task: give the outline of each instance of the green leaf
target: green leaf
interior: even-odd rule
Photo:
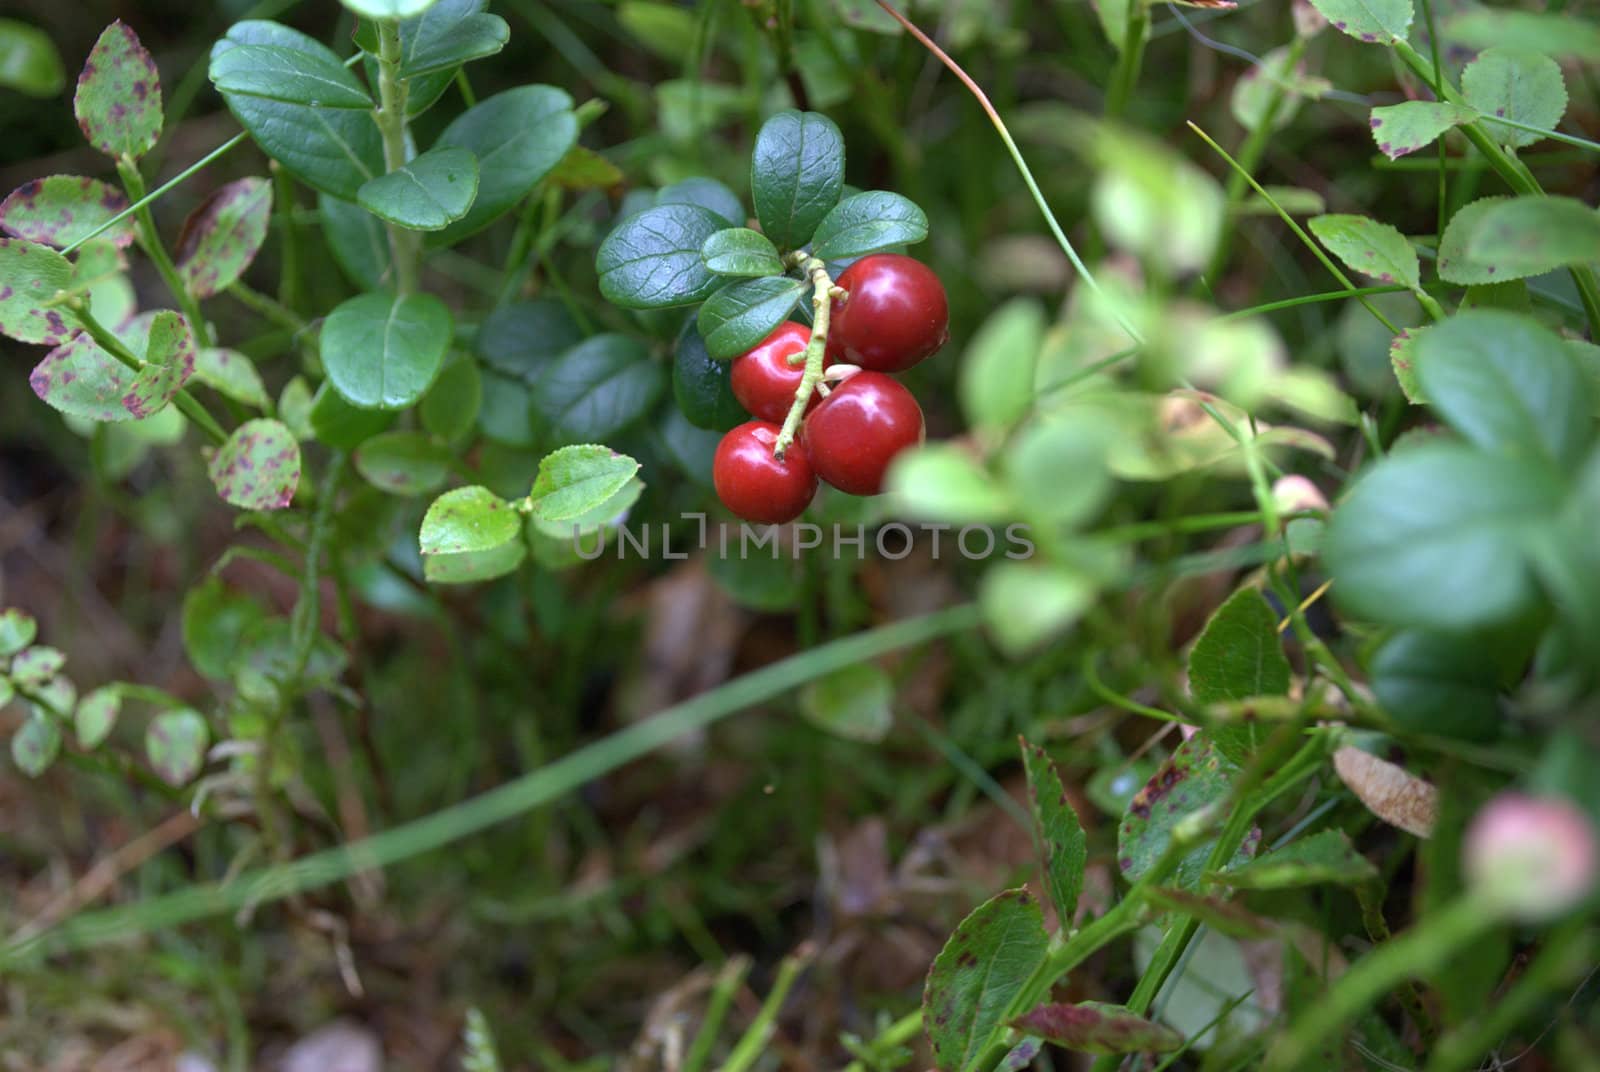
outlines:
[[[708,351],[692,319],[680,334],[675,350],[672,377],[673,397],[683,415],[696,427],[725,432],[748,420],[749,416],[733,394],[731,386],[731,362],[714,360]]]
[[[1494,267],[1498,278],[1511,279],[1540,274],[1562,267],[1600,262],[1600,212],[1573,198],[1532,196],[1496,202],[1485,210],[1467,237],[1466,254],[1472,263]]]
[[[419,536],[420,551],[423,556],[488,551],[520,538],[522,518],[511,505],[481,486],[469,486],[452,490],[437,498],[430,506],[423,520]]]
[[[475,351],[489,369],[531,384],[541,378],[551,363],[563,353],[584,340],[586,334],[560,302],[552,299],[510,303],[499,306],[484,319],[474,341]]]
[[[339,0],[347,9],[364,18],[379,20],[404,19],[415,17],[427,11],[436,4],[439,0]]]
[[[378,293],[361,295],[341,303],[325,318],[319,344],[330,383],[346,401],[359,408],[402,409],[415,403],[426,393],[440,370],[452,336],[451,315],[443,302],[429,294],[396,295]]]
[[[48,35],[37,27],[12,19],[0,18],[0,87],[9,88],[35,98],[52,98],[59,94],[66,84],[66,72],[58,51]]]
[[[990,567],[983,577],[979,591],[979,603],[986,629],[998,648],[1009,656],[1020,657],[1031,653],[1072,625],[1092,606],[1096,595],[1095,586],[1086,578],[1068,569],[1018,561],[1002,561]]]
[[[401,168],[364,184],[358,193],[359,204],[381,219],[412,230],[435,231],[466,215],[477,193],[478,173],[476,158],[466,149],[436,149],[417,157]]]
[[[55,648],[43,645],[37,645],[25,649],[15,656],[9,669],[9,677],[15,684],[31,688],[43,685],[62,671],[66,661],[64,653]]]
[[[193,211],[187,219],[177,244],[176,257],[179,274],[195,297],[204,298],[220,293],[239,279],[254,260],[266,237],[271,214],[273,194],[270,179],[251,177],[232,182],[215,191]]]
[[[184,645],[190,662],[201,675],[216,680],[228,679],[234,656],[242,647],[244,637],[267,618],[266,609],[253,597],[229,588],[216,576],[208,576],[206,580],[188,591],[183,601],[181,626]]]
[[[545,456],[540,462],[539,471],[529,494],[533,517],[539,521],[565,522],[581,516],[604,504],[620,491],[640,469],[639,463],[632,458],[599,445],[583,444],[563,447]]]
[[[1048,944],[1039,907],[1024,888],[1002,892],[973,911],[957,928],[931,966],[923,996],[923,1023],[933,1048],[935,1067],[941,1072],[960,1072],[982,1051],[1009,1006],[1044,959]]]
[[[577,191],[596,190],[609,190],[623,182],[624,175],[620,168],[600,154],[580,144],[575,144],[549,176],[550,181],[566,189]]]
[[[451,470],[452,455],[449,450],[420,433],[400,431],[372,436],[356,449],[353,459],[356,470],[367,482],[380,489],[400,496],[416,496],[436,489],[445,483]]]
[[[1279,636],[1277,615],[1257,589],[1246,587],[1237,591],[1211,615],[1190,653],[1188,669],[1190,692],[1197,702],[1205,704],[1221,701],[1288,694],[1292,671]]]
[[[980,522],[1006,520],[1013,512],[1013,503],[969,452],[951,443],[935,443],[908,450],[895,458],[886,477],[886,490],[894,509],[916,517],[957,522]]]
[[[784,110],[767,119],[758,133],[752,156],[751,184],[756,213],[765,234],[782,250],[796,249],[809,242],[821,221],[839,201],[844,181],[845,148],[842,134],[834,121],[819,113]]]
[[[503,18],[485,12],[489,0],[439,0],[421,14],[403,21],[399,29],[401,44],[400,74],[408,80],[447,71],[462,64],[496,54],[501,51],[509,39],[509,26]],[[414,84],[411,92],[418,92]]]
[[[278,401],[278,415],[294,434],[297,440],[308,440],[317,438],[317,432],[311,427],[310,415],[314,400],[311,389],[303,376],[297,374],[291,377],[281,390]]]
[[[1045,1004],[1038,1006],[1012,1022],[1016,1029],[1028,1035],[1036,1036],[1074,1052],[1104,1055],[1169,1052],[1184,1045],[1184,1037],[1169,1027],[1144,1018],[1125,1006],[1089,1001],[1076,1004]]]
[[[893,727],[893,685],[887,674],[875,664],[865,663],[847,667],[813,681],[802,690],[799,699],[800,712],[811,724],[824,731],[846,739],[871,743],[881,742]]]
[[[647,209],[622,221],[599,246],[596,263],[601,293],[608,301],[625,308],[659,308],[703,302],[723,282],[707,269],[700,255],[704,243],[714,234],[727,228],[723,220],[711,211],[696,205],[674,204]]]
[[[1518,50],[1545,54],[1557,59],[1571,59],[1600,64],[1600,28],[1591,20],[1578,15],[1482,8],[1465,12],[1447,20],[1443,27],[1445,36],[1453,42],[1476,50],[1501,46]]]
[[[208,463],[208,473],[219,495],[225,502],[245,510],[274,510],[288,508],[295,492],[301,472],[301,457],[298,444],[289,429],[280,421],[262,418],[248,421],[236,428]]]
[[[1029,421],[1011,440],[1001,459],[1010,493],[1026,515],[1048,525],[1060,527],[1075,526],[1094,518],[1112,491],[1112,478],[1105,464],[1108,446],[1120,432],[1110,420],[1096,420],[1091,414],[1080,414],[1067,419]],[[1062,473],[1075,474],[1070,482],[1061,480]]]
[[[515,571],[527,555],[526,545],[520,541],[500,545],[485,551],[435,555],[424,558],[424,576],[427,581],[438,584],[476,583],[495,579]]]
[[[37,778],[48,769],[59,754],[61,743],[60,727],[54,718],[34,711],[27,719],[11,739],[11,754],[18,769],[29,778]]]
[[[783,265],[776,249],[765,236],[748,228],[739,227],[720,230],[706,239],[700,252],[706,267],[715,274],[727,276],[759,276],[780,275],[783,271]]]
[[[549,365],[532,390],[533,407],[559,442],[593,442],[608,439],[644,415],[664,392],[667,376],[659,364],[651,360],[642,344],[625,336],[601,333],[566,351]]]
[[[970,342],[961,361],[958,395],[969,424],[988,433],[1004,433],[1032,408],[1036,362],[1044,340],[1047,316],[1039,302],[1030,298],[1014,298],[989,315]]]
[[[234,93],[223,94],[229,110],[263,150],[297,178],[320,191],[353,203],[361,184],[385,172],[381,135],[369,111],[312,106]],[[211,54],[213,64],[236,47],[266,45],[295,49],[325,63],[341,64],[337,56],[315,39],[272,21],[249,20],[234,24],[213,47]]]
[[[1043,749],[1022,740],[1022,750],[1028,781],[1030,805],[1039,846],[1041,867],[1045,889],[1055,909],[1059,929],[1064,932],[1072,927],[1083,883],[1087,857],[1087,839],[1077,815],[1067,796],[1055,767]]]
[[[1469,285],[1482,285],[1503,282],[1519,278],[1518,274],[1502,266],[1475,260],[1468,253],[1469,245],[1482,221],[1496,206],[1506,203],[1509,199],[1505,197],[1490,197],[1478,200],[1461,208],[1449,220],[1440,241],[1436,266],[1440,278],[1448,282]]]
[[[1391,44],[1404,42],[1414,16],[1413,0],[1312,0],[1313,6],[1339,30],[1364,42]]]
[[[1377,869],[1354,849],[1347,835],[1338,830],[1326,830],[1300,839],[1260,857],[1224,871],[1211,873],[1208,878],[1236,889],[1268,890],[1332,884],[1355,886],[1376,880],[1379,876]]]
[[[324,54],[284,45],[239,45],[214,57],[209,66],[209,78],[220,93],[259,98],[318,108],[370,110],[374,103],[348,68]]]
[[[118,20],[102,31],[87,60],[78,81],[74,101],[74,114],[89,143],[101,152],[116,159],[125,154],[137,160],[154,146],[163,128],[162,101],[159,74],[151,56],[130,28]]]
[[[163,711],[152,719],[145,736],[145,750],[150,763],[156,774],[169,785],[182,786],[191,781],[202,768],[209,739],[209,730],[203,715],[190,708]]]
[[[391,253],[384,225],[372,214],[354,202],[319,193],[318,206],[322,234],[335,261],[349,280],[362,290],[377,290],[385,287],[391,268]]]
[[[1389,456],[1363,476],[1329,522],[1322,548],[1323,559],[1334,582],[1335,599],[1352,615],[1396,625],[1456,631],[1507,621],[1537,603],[1538,591],[1527,564],[1526,547],[1531,535],[1552,522],[1564,494],[1562,483],[1548,467],[1458,444],[1430,443]]]
[[[0,237],[0,333],[22,342],[56,345],[67,340],[76,329],[75,318],[59,310],[46,308],[46,304],[59,292],[69,287],[73,277],[73,265],[65,257],[48,247],[19,239]]]
[[[75,732],[80,747],[89,750],[95,749],[107,739],[115,725],[121,706],[122,695],[120,686],[112,685],[96,689],[79,702],[74,717]]]
[[[17,608],[7,608],[0,612],[0,657],[8,657],[16,654],[32,644],[37,635],[37,622],[32,616]]]
[[[858,257],[866,254],[922,241],[928,235],[928,220],[922,209],[901,195],[885,191],[870,191],[853,195],[838,202],[817,225],[812,240],[812,255],[824,260]]]
[[[1385,283],[1398,283],[1414,290],[1420,288],[1420,268],[1417,254],[1399,230],[1390,225],[1360,215],[1321,215],[1307,221],[1311,232],[1349,268]]]
[[[1542,457],[1569,470],[1581,461],[1594,432],[1587,381],[1560,339],[1528,317],[1499,310],[1470,310],[1419,333],[1414,351],[1419,385],[1432,407],[1457,431],[1474,444],[1519,458]]]
[[[25,183],[0,202],[0,227],[19,238],[62,249],[92,232],[130,206],[127,198],[115,187],[95,179],[72,175],[55,175]],[[134,222],[130,218],[99,234],[100,240],[112,243],[118,248],[126,248],[134,239]]]
[[[1496,123],[1495,118],[1506,118],[1539,128],[1554,129],[1567,108],[1567,94],[1560,67],[1554,60],[1537,53],[1495,46],[1480,53],[1464,70],[1461,77],[1462,91],[1466,103],[1483,114],[1485,128],[1499,143],[1515,147],[1527,146],[1542,140],[1542,135]]]
[[[1493,649],[1471,635],[1408,630],[1392,635],[1371,661],[1368,678],[1379,703],[1403,730],[1448,738],[1481,741],[1492,740],[1498,733],[1502,720],[1499,693],[1498,669]]]
[[[1209,731],[1202,730],[1182,743],[1131,801],[1118,829],[1118,859],[1122,878],[1134,883],[1156,864],[1168,849],[1175,828],[1186,818],[1206,808],[1218,806],[1227,799],[1238,770],[1214,745]],[[1198,886],[1215,841],[1207,840],[1186,853],[1168,882],[1181,889],[1192,890]],[[1259,831],[1254,831],[1240,846],[1230,863],[1237,864],[1254,856],[1260,839]]]
[[[441,231],[434,242],[445,247],[480,230],[522,200],[557,165],[576,141],[578,130],[570,96],[562,90],[542,85],[525,85],[497,94],[474,106],[453,121],[435,141],[434,150],[453,148],[467,149],[478,159],[478,193],[466,215]]]
[[[135,419],[142,419],[156,413],[171,400],[194,372],[196,353],[193,336],[186,320],[179,314],[170,310],[162,310],[138,317],[123,333],[133,350],[142,356],[144,366],[133,377],[130,389],[121,399],[122,407]]]
[[[1216,245],[1226,216],[1226,200],[1221,187],[1210,174],[1156,139],[1117,126],[1097,126],[1091,145],[1101,169],[1091,190],[1091,212],[1111,244],[1145,258],[1173,273],[1196,271],[1205,265]]]
[[[1447,102],[1409,101],[1396,105],[1371,108],[1369,124],[1374,142],[1384,155],[1393,160],[1427,146],[1449,129],[1474,121],[1478,114],[1474,109]]]
[[[258,409],[267,409],[271,404],[263,381],[254,363],[241,352],[224,348],[207,348],[197,352],[193,378],[233,400]]]
[[[729,360],[753,348],[788,318],[807,288],[805,283],[783,276],[765,276],[728,282],[707,298],[697,313],[697,327],[712,359]]]
[[[747,217],[740,199],[725,185],[717,180],[705,177],[692,177],[664,187],[657,193],[655,201],[656,205],[683,204],[697,205],[714,213],[726,221],[729,228],[744,225]]]
[[[483,398],[483,380],[475,361],[466,357],[461,357],[446,365],[420,404],[419,413],[423,428],[448,443],[466,438],[476,424]]]
[[[307,416],[312,436],[324,444],[340,450],[352,450],[370,438],[386,431],[393,425],[396,415],[393,411],[360,409],[345,401],[329,382],[325,381],[318,389],[311,401]]]
[[[639,44],[667,60],[681,64],[688,61],[694,54],[698,21],[692,12],[672,4],[639,0],[623,0],[617,11],[617,21]]]

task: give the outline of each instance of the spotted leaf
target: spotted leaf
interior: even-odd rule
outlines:
[[[260,374],[252,361],[245,355],[235,350],[223,348],[207,348],[197,352],[194,373],[195,379],[237,402],[263,410],[269,408],[270,401]]]
[[[927,979],[923,999],[923,1023],[933,1047],[935,1065],[939,1072],[961,1072],[984,1048],[995,1029],[1001,1025],[1007,1008],[1045,957],[1048,941],[1039,907],[1024,888],[1002,892],[980,906],[962,921],[934,962]]]
[[[1227,797],[1239,768],[1228,762],[1213,743],[1208,732],[1202,731],[1183,743],[1132,799],[1118,829],[1119,866],[1124,879],[1135,882],[1159,861],[1169,847],[1175,829],[1185,819],[1206,808],[1220,805]],[[1206,840],[1184,855],[1170,881],[1179,888],[1193,889],[1199,882],[1212,849],[1212,841]],[[1235,864],[1254,857],[1260,838],[1259,830],[1253,830],[1232,858]]]
[[[154,146],[162,130],[162,99],[158,71],[152,58],[133,31],[119,20],[107,27],[94,46],[80,74],[74,100],[74,112],[89,144],[114,159],[125,154],[137,160]]]
[[[1453,103],[1425,101],[1407,101],[1396,105],[1376,107],[1370,111],[1369,125],[1375,144],[1384,155],[1393,160],[1427,146],[1449,129],[1472,121],[1478,115],[1474,109]]]
[[[16,237],[62,249],[82,239],[129,207],[129,202],[120,190],[100,180],[76,175],[55,175],[28,182],[11,193],[0,205],[0,227]],[[135,238],[131,217],[100,233],[99,237],[125,249]]]
[[[1013,1026],[1029,1035],[1034,1035],[1074,1052],[1105,1055],[1166,1052],[1179,1048],[1183,1043],[1183,1037],[1169,1027],[1146,1019],[1125,1006],[1094,1002],[1074,1004],[1047,1004],[1038,1006],[1015,1021]]]
[[[152,719],[145,736],[146,754],[157,775],[170,785],[181,786],[193,779],[203,764],[210,733],[203,716],[193,709],[182,708],[163,712]]]
[[[11,739],[11,754],[16,765],[27,777],[38,777],[48,769],[59,753],[61,742],[61,734],[59,726],[55,719],[47,715],[34,712]]]
[[[294,495],[301,473],[301,458],[298,445],[292,433],[282,422],[270,419],[256,419],[241,424],[211,458],[208,468],[210,477],[221,498],[230,504],[248,510],[274,510],[288,507]]]
[[[48,308],[47,303],[59,292],[69,287],[73,278],[73,265],[64,256],[45,246],[21,239],[0,237],[0,333],[22,342],[56,345],[67,340],[77,328],[71,314],[59,309]]]
[[[272,185],[266,178],[250,177],[227,184],[213,193],[188,216],[179,239],[176,254],[178,271],[196,297],[205,298],[217,294],[239,279],[255,258],[265,239],[272,206]]]

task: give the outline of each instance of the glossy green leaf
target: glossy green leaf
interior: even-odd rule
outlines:
[[[374,103],[348,68],[320,52],[273,44],[251,44],[229,49],[213,58],[209,68],[209,78],[220,93],[272,100],[316,108],[369,110]]]
[[[1385,283],[1397,283],[1416,290],[1420,285],[1419,257],[1399,230],[1390,225],[1359,215],[1321,215],[1308,220],[1308,225],[1313,234],[1349,268]]]
[[[1131,801],[1118,827],[1118,862],[1123,880],[1134,883],[1160,860],[1169,848],[1175,828],[1187,818],[1204,809],[1220,806],[1228,797],[1239,770],[1215,746],[1208,731],[1201,731],[1182,743]],[[1199,883],[1215,842],[1206,840],[1185,853],[1168,883],[1184,890],[1194,890]],[[1260,841],[1260,831],[1253,831],[1235,853],[1230,865],[1236,865],[1254,856]]]
[[[475,426],[483,400],[483,381],[476,362],[468,357],[460,357],[446,365],[420,404],[419,413],[424,429],[446,441],[456,441],[465,437]]]
[[[811,682],[799,695],[799,709],[806,720],[823,731],[846,739],[871,743],[882,742],[893,726],[893,685],[887,674],[875,664],[864,663],[844,668]]]
[[[582,444],[563,447],[545,456],[540,462],[539,471],[529,494],[533,518],[549,522],[567,522],[588,513],[614,497],[639,471],[639,463],[632,458],[596,444]]]
[[[476,159],[469,150],[436,148],[414,159],[401,168],[364,184],[357,195],[359,204],[381,219],[412,230],[436,231],[465,216],[476,197],[479,179]]]
[[[296,177],[317,190],[353,203],[362,184],[385,172],[381,135],[368,110],[320,107],[236,93],[223,94],[230,111],[263,150]],[[294,49],[312,56],[317,63],[341,65],[338,56],[315,39],[272,21],[249,20],[234,24],[213,47],[211,54],[213,64],[234,48],[248,46],[272,46]]]
[[[664,187],[656,194],[656,205],[683,204],[697,205],[710,211],[727,221],[727,227],[737,227],[743,225],[747,217],[740,199],[723,183],[707,177],[692,177]]]
[[[65,257],[48,247],[20,239],[0,237],[0,332],[17,341],[55,345],[67,340],[76,328],[75,320],[63,311],[46,306],[57,293],[71,286],[74,266]]]
[[[520,540],[504,543],[485,550],[431,555],[424,559],[424,577],[428,582],[444,584],[475,583],[494,579],[515,571],[527,555],[526,543]]]
[[[189,707],[161,712],[152,719],[145,736],[146,755],[153,769],[162,780],[173,786],[184,786],[197,775],[203,766],[210,735],[206,721],[200,713]]]
[[[270,401],[263,381],[254,363],[241,352],[225,348],[209,348],[197,351],[193,379],[208,386],[221,394],[245,405],[260,409],[268,408]]]
[[[349,280],[362,290],[381,290],[387,283],[391,268],[391,255],[385,227],[374,215],[354,202],[319,192],[318,205],[322,234],[335,261]]]
[[[1332,884],[1356,886],[1379,878],[1377,869],[1354,849],[1347,835],[1338,830],[1326,830],[1294,841],[1285,846],[1233,868],[1209,875],[1211,879],[1236,889],[1270,890]]]
[[[765,276],[728,282],[706,299],[697,313],[697,327],[711,357],[717,360],[729,360],[753,348],[785,321],[808,288],[803,282],[783,276]]]
[[[159,74],[151,56],[130,28],[119,20],[108,26],[100,35],[81,72],[74,97],[74,113],[89,143],[106,155],[116,158],[127,155],[137,160],[155,145],[163,126],[162,101]]]
[[[721,230],[708,237],[700,250],[707,269],[718,275],[731,276],[759,276],[780,275],[783,271],[783,265],[776,249],[765,236],[751,229],[740,227]]]
[[[99,688],[87,695],[78,703],[74,716],[75,733],[80,747],[89,750],[95,749],[107,739],[114,728],[121,707],[122,695],[120,686],[112,685]]]
[[[378,293],[361,295],[341,303],[324,320],[319,343],[329,381],[345,400],[359,408],[401,409],[416,403],[431,386],[440,369],[451,340],[452,326],[449,309],[437,298],[427,294],[396,295]]]
[[[1520,458],[1542,457],[1562,467],[1576,467],[1594,435],[1587,381],[1561,340],[1529,317],[1498,310],[1470,310],[1418,334],[1414,353],[1419,384],[1431,407],[1470,442]]]
[[[1059,928],[1064,931],[1072,926],[1082,889],[1087,858],[1087,839],[1076,812],[1067,796],[1057,771],[1044,750],[1023,740],[1021,746],[1028,780],[1029,798],[1039,850],[1044,886],[1055,909]]]
[[[480,485],[451,490],[436,499],[425,514],[418,538],[428,579],[442,583],[461,583],[494,578],[515,569],[525,555],[525,546],[521,538],[522,518],[511,505]]]
[[[1075,1004],[1042,1004],[1012,1022],[1014,1027],[1025,1034],[1036,1036],[1074,1052],[1105,1055],[1169,1052],[1183,1046],[1183,1037],[1171,1028],[1144,1018],[1124,1006],[1091,1001]]]
[[[444,484],[450,474],[452,458],[451,452],[426,436],[413,432],[399,431],[372,436],[356,449],[353,459],[356,470],[367,482],[380,489],[397,495],[416,496],[436,489]]]
[[[979,605],[987,632],[1001,651],[1010,656],[1019,657],[1032,653],[1076,623],[1093,604],[1096,594],[1095,586],[1084,576],[1063,567],[1009,560],[995,563],[985,572],[979,590]]]
[[[476,197],[465,215],[436,235],[437,244],[446,246],[478,231],[518,203],[559,163],[576,141],[578,131],[570,96],[562,90],[542,85],[525,85],[500,93],[478,103],[453,121],[434,142],[434,150],[458,148],[470,151],[477,159],[479,180]]]
[[[963,354],[957,394],[970,425],[991,433],[1002,433],[1022,418],[1033,405],[1034,372],[1046,329],[1045,309],[1032,298],[1016,298],[999,307],[986,318]]]
[[[812,240],[812,254],[820,259],[829,260],[858,257],[870,253],[920,242],[928,236],[928,220],[922,209],[901,195],[885,191],[869,191],[850,196],[838,202],[817,225]]]
[[[993,1031],[1000,1025],[1006,1009],[1044,959],[1048,944],[1039,907],[1024,888],[1002,892],[978,907],[962,921],[935,960],[927,978],[923,998],[923,1024],[933,1048],[935,1067],[941,1072],[961,1072],[983,1049]]]
[[[396,415],[394,411],[364,409],[352,406],[325,380],[313,397],[307,413],[307,419],[312,436],[325,445],[342,450],[353,450],[367,440],[388,430],[394,423]]]
[[[0,657],[8,657],[16,654],[32,644],[37,635],[37,622],[32,616],[17,608],[7,608],[0,612]]]
[[[680,411],[695,427],[725,432],[748,420],[749,416],[732,392],[731,383],[731,362],[713,359],[692,320],[680,334],[675,350],[672,377],[673,397]]]
[[[403,22],[399,29],[401,44],[401,75],[409,80],[454,68],[464,63],[499,53],[509,40],[509,26],[503,18],[486,12],[489,0],[438,0],[424,12]]]
[[[189,215],[178,241],[176,258],[179,274],[196,297],[205,298],[218,294],[240,278],[256,257],[266,237],[272,206],[272,185],[269,179],[252,177],[232,182],[215,191]]]
[[[262,418],[248,421],[237,427],[208,463],[208,473],[220,497],[231,505],[248,510],[274,510],[288,508],[293,497],[301,474],[301,457],[298,444],[289,429],[280,421]]]
[[[1474,109],[1453,103],[1429,101],[1407,101],[1396,105],[1371,108],[1369,124],[1374,141],[1381,152],[1392,160],[1426,147],[1448,130],[1476,120],[1478,114]]]
[[[1495,738],[1502,722],[1497,663],[1488,645],[1472,636],[1409,630],[1391,636],[1371,661],[1368,672],[1371,687],[1383,709],[1405,730],[1448,738],[1485,741]]]
[[[640,418],[653,406],[666,388],[666,374],[662,366],[650,358],[641,343],[621,335],[605,334],[593,336],[563,354],[549,365],[532,388],[533,408],[558,443],[602,442]]]
[[[183,602],[181,625],[184,646],[190,662],[202,676],[224,681],[229,675],[235,654],[242,649],[244,637],[267,618],[267,609],[251,596],[229,588],[217,577],[211,576],[187,592]]]
[[[1467,237],[1466,254],[1471,263],[1494,267],[1501,278],[1519,278],[1547,272],[1562,267],[1600,262],[1600,212],[1575,198],[1532,196],[1500,201],[1486,208]]]
[[[1496,123],[1494,117],[1513,119],[1525,125],[1548,129],[1556,127],[1567,107],[1567,94],[1560,67],[1555,61],[1538,53],[1495,46],[1479,54],[1464,70],[1461,78],[1462,92],[1466,103],[1484,115],[1484,124],[1491,136],[1503,144],[1515,147],[1527,146],[1542,140],[1542,135]]]
[[[9,18],[0,18],[0,87],[12,89],[32,97],[49,98],[58,95],[66,84],[66,72],[59,53],[47,33],[32,25]]]
[[[1557,59],[1571,59],[1600,64],[1600,26],[1579,14],[1561,14],[1554,12],[1519,11],[1507,8],[1479,8],[1467,10],[1444,22],[1445,35],[1453,42],[1475,49],[1486,49],[1499,46],[1523,51],[1541,53]]]
[[[129,202],[121,191],[100,180],[74,175],[55,175],[25,183],[0,202],[0,228],[22,239],[58,248],[74,244],[129,207]],[[99,234],[99,238],[120,248],[128,246],[134,240],[134,222],[130,218]]]
[[[59,725],[54,718],[35,712],[27,718],[13,736],[11,742],[11,754],[17,767],[22,773],[31,778],[39,777],[50,767],[59,754],[61,745],[61,733]]]
[[[1527,564],[1526,546],[1532,534],[1553,520],[1565,490],[1549,466],[1530,465],[1524,460],[1450,443],[1429,443],[1392,455],[1366,473],[1335,512],[1324,537],[1321,555],[1334,582],[1334,598],[1352,615],[1390,624],[1453,631],[1507,621],[1535,604],[1539,594]]]
[[[1313,5],[1335,28],[1363,42],[1387,44],[1404,41],[1414,17],[1413,0],[1311,0]]]
[[[708,238],[727,227],[724,220],[709,210],[696,205],[674,204],[647,209],[620,222],[599,247],[596,262],[601,293],[609,302],[627,308],[661,308],[701,302],[723,283],[703,263],[700,251]]]
[[[533,423],[533,392],[525,381],[486,368],[481,370],[482,391],[480,408],[477,419],[478,426],[484,437],[493,443],[512,448],[530,448],[536,445]]]
[[[845,150],[842,134],[834,121],[819,113],[784,110],[767,119],[758,133],[751,161],[751,186],[756,212],[764,233],[782,250],[797,249],[809,242],[821,221],[840,200],[844,178]]]
[[[347,9],[364,18],[384,20],[412,18],[421,15],[435,5],[439,0],[339,0]]]
[[[41,686],[63,670],[66,662],[65,655],[58,649],[45,645],[36,645],[24,649],[13,658],[8,674],[15,684],[30,688]]]
[[[539,379],[550,364],[564,352],[584,340],[585,332],[558,300],[544,299],[500,305],[484,319],[474,341],[474,350],[489,369],[531,384]]]

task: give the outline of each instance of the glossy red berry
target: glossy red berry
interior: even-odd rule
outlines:
[[[845,299],[835,299],[831,307],[828,351],[833,361],[850,363],[877,372],[899,372],[908,369],[939,350],[948,339],[948,304],[945,290],[936,274],[916,259],[896,254],[873,254],[852,263],[835,282],[849,294]]]
[[[789,447],[781,461],[774,458],[773,449],[781,429],[775,422],[751,421],[730,430],[718,444],[713,463],[713,483],[719,499],[733,513],[746,521],[770,524],[786,523],[799,516],[814,497],[818,483],[804,446],[797,442]]]
[[[893,458],[903,450],[921,442],[924,436],[923,413],[909,390],[883,373],[862,371],[841,382],[805,419],[805,442],[812,468],[821,479],[840,490],[859,495],[876,495],[882,491],[884,476]]]
[[[803,351],[810,342],[809,328],[787,320],[753,348],[733,359],[730,372],[732,392],[741,405],[757,419],[782,423],[787,415],[803,377],[804,366],[789,364],[790,355]]]

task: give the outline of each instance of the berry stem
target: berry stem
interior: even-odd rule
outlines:
[[[804,371],[793,402],[774,445],[774,458],[781,460],[794,440],[809,400],[823,377],[823,367],[831,314],[832,292],[836,289],[823,260],[798,252],[790,255],[788,263],[801,269],[812,283],[813,323],[809,342],[804,352]]]

